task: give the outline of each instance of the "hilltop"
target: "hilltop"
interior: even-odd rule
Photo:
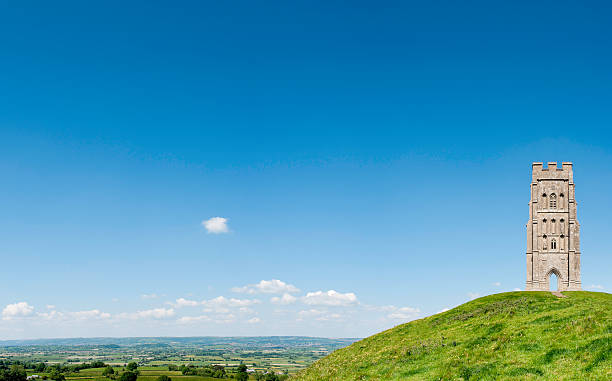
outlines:
[[[585,292],[564,292],[565,298],[559,298],[548,292],[514,292],[491,295],[471,301],[448,311],[401,325],[359,341],[316,362],[292,379],[297,380],[485,380],[495,379],[506,380],[612,380],[612,295],[607,293]]]

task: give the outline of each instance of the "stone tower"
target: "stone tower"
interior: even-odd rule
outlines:
[[[529,220],[527,224],[527,270],[526,291],[549,291],[549,284],[552,273],[557,276],[558,286],[559,291],[581,290],[580,267],[579,224],[577,218],[577,208],[575,199],[572,162],[563,162],[561,168],[557,168],[557,162],[548,162],[548,168],[544,168],[542,163],[532,163],[531,198],[529,204]]]

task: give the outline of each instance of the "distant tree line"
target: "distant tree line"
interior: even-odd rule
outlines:
[[[262,373],[258,372],[255,372],[254,375],[255,380],[260,381],[283,381],[287,380],[289,376],[285,371],[285,374],[280,375],[275,373],[275,372],[271,369],[267,371]]]
[[[207,377],[220,378],[226,378],[227,374],[224,367],[220,365],[206,365],[201,367],[197,367],[193,365],[181,365],[178,369],[184,375],[194,375]]]
[[[110,365],[108,365],[101,361],[95,361],[88,363],[70,365],[58,364],[47,364],[40,362],[25,363],[17,360],[0,360],[0,381],[26,381],[27,376],[26,369],[30,369],[37,373],[41,373],[41,380],[66,381],[66,374],[78,372],[81,370],[93,368],[105,368],[102,372],[102,376],[113,380],[122,381],[137,381],[139,375],[138,364],[135,362],[129,362],[121,373]],[[171,363],[168,367],[169,371],[179,371],[184,375],[191,375],[216,378],[221,379],[230,378],[224,366],[218,365],[206,365],[198,367],[193,365],[183,365],[177,366]],[[256,381],[282,381],[287,380],[288,374],[279,375],[270,369],[264,373],[256,372],[252,373]],[[246,365],[240,364],[234,373],[232,371],[231,378],[241,381],[249,381],[249,376]],[[173,381],[166,375],[161,375],[155,381]]]
[[[97,368],[106,367],[105,363],[101,361],[96,361],[89,363],[85,363],[70,365],[55,364],[49,365],[42,362],[28,362],[5,360],[0,360],[0,381],[25,381],[27,376],[26,369],[30,369],[35,372],[42,373],[47,373],[41,376],[42,380],[50,379],[56,381],[64,381],[65,377],[64,373],[74,373],[84,369]]]

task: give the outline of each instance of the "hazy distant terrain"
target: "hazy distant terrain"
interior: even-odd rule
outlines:
[[[263,371],[270,369],[280,372],[292,373],[307,366],[318,359],[325,356],[335,350],[351,344],[358,339],[345,339],[281,336],[277,337],[146,337],[124,338],[77,338],[0,341],[0,359],[18,361],[31,365],[38,363],[55,364],[76,364],[88,362],[99,361],[116,366],[122,366],[131,361],[135,361],[142,367],[167,367],[167,365],[222,365],[230,370],[242,363],[247,364],[249,368]]]

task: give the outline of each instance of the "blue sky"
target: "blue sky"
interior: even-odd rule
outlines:
[[[612,261],[608,244],[612,178],[612,59],[610,6],[602,2],[514,2],[510,4],[438,2],[324,2],[237,2],[230,5],[213,2],[103,2],[23,2],[0,5],[0,256],[4,270],[0,279],[0,339],[73,336],[264,335],[362,336],[463,303],[475,296],[525,287],[525,224],[527,220],[531,161],[573,161],[579,217],[582,227],[582,279],[584,288],[609,292]],[[209,233],[201,223],[214,217],[226,218],[227,232]]]

